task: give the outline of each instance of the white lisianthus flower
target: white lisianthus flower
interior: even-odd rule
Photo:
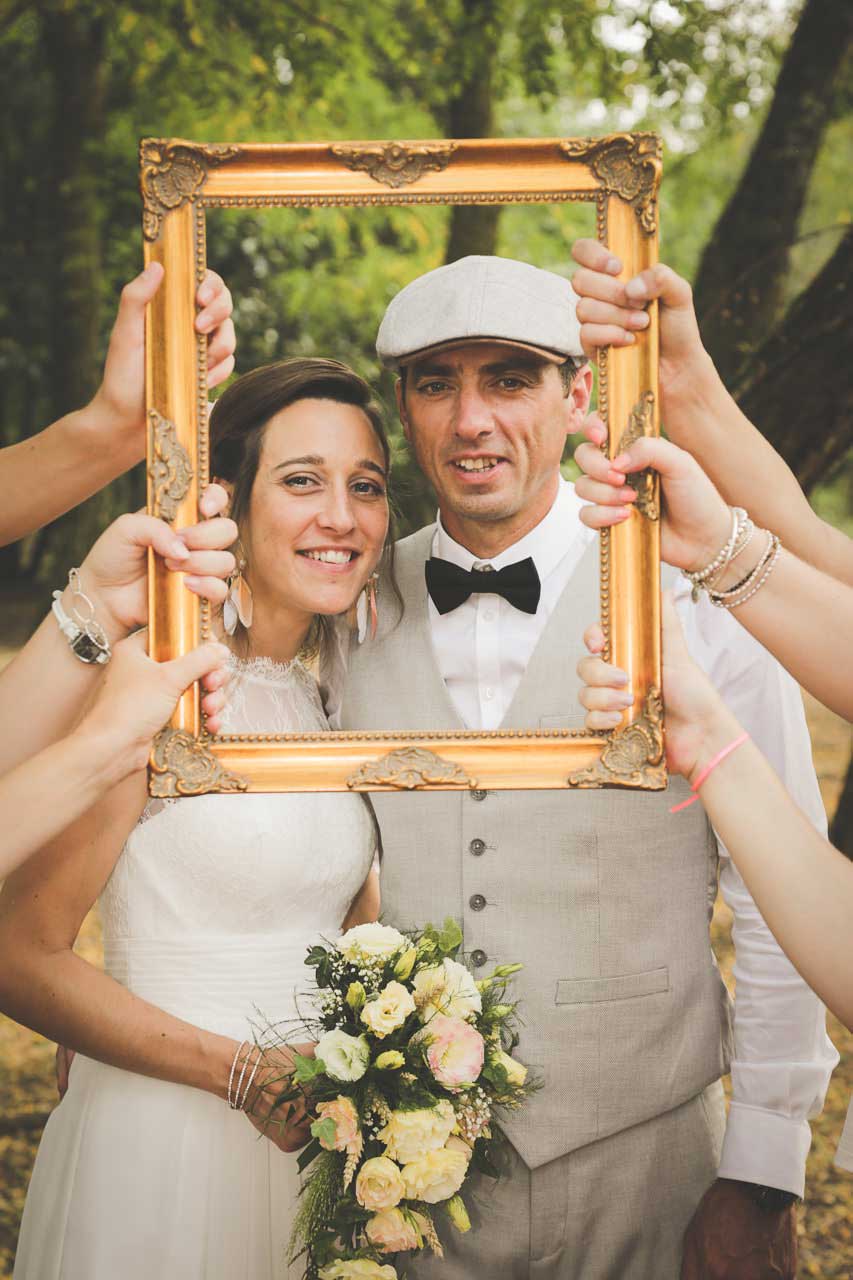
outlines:
[[[390,1119],[378,1135],[379,1140],[386,1143],[386,1155],[402,1164],[407,1164],[431,1151],[444,1147],[456,1123],[454,1109],[448,1101],[443,1100],[434,1108],[392,1112]]]
[[[426,1022],[437,1014],[465,1019],[482,1010],[482,999],[474,979],[465,966],[449,958],[445,958],[440,965],[430,966],[421,970],[413,980],[414,997],[420,1020]]]
[[[325,1033],[317,1044],[315,1050],[315,1056],[322,1061],[329,1076],[344,1083],[358,1080],[366,1073],[370,1060],[370,1051],[366,1036],[354,1037],[338,1029],[334,1029]]]
[[[378,996],[366,1003],[361,1013],[361,1020],[379,1040],[403,1026],[406,1020],[415,1010],[415,1003],[411,994],[401,983],[393,981],[385,986]]]
[[[347,961],[356,964],[360,961],[378,959],[384,960],[407,947],[408,941],[400,932],[393,928],[375,922],[355,926],[343,934],[337,942],[337,948]]]
[[[405,1166],[402,1171],[406,1198],[432,1204],[450,1199],[460,1188],[468,1171],[468,1159],[458,1150],[441,1149],[430,1152]]]

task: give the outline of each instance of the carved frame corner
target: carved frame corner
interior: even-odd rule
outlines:
[[[636,720],[614,732],[594,765],[571,773],[566,781],[569,788],[584,789],[607,787],[636,788],[650,790],[666,789],[667,783],[664,744],[663,701],[659,687],[651,686],[647,692],[642,714]]]
[[[166,727],[155,738],[149,760],[149,794],[154,797],[169,798],[195,796],[212,793],[245,792],[248,787],[248,781],[223,768],[219,761],[202,740],[183,730]]]
[[[240,156],[242,150],[240,146],[225,144],[192,144],[170,139],[142,138],[139,145],[140,173],[140,188],[143,205],[143,234],[146,241],[156,241],[159,237],[163,220],[171,211],[197,199],[207,179],[210,168]]]
[[[586,161],[604,190],[621,198],[633,208],[643,232],[649,236],[655,235],[658,226],[657,209],[657,196],[662,174],[662,142],[659,135],[649,132],[612,134],[601,138],[571,139],[562,141],[559,146],[566,159]]]

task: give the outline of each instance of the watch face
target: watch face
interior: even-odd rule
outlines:
[[[71,645],[72,650],[83,662],[92,663],[100,661],[103,650],[91,637],[82,631],[74,640]]]

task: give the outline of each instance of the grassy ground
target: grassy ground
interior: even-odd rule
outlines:
[[[0,1097],[3,1101],[0,1117],[0,1280],[10,1278],[18,1227],[27,1183],[44,1120],[56,1100],[53,1078],[53,1045],[0,1016]],[[853,1176],[832,1168],[833,1155],[853,1088],[853,1037],[833,1018],[829,1019],[829,1032],[843,1059],[832,1081],[823,1115],[812,1125],[814,1138],[808,1166],[806,1202],[800,1214],[800,1276],[834,1280],[850,1280],[853,1275]],[[853,736],[851,728],[809,698],[806,707],[813,738],[815,760],[827,809],[832,812],[841,786]],[[727,981],[731,981],[732,953],[728,912],[723,903],[718,903],[711,935]],[[96,962],[101,954],[98,921],[93,912],[87,921],[77,949]]]

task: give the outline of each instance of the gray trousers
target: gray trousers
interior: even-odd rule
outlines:
[[[473,1174],[465,1197],[471,1211],[472,1230],[462,1236],[437,1215],[445,1250],[444,1261],[426,1255],[403,1267],[407,1280],[679,1280],[684,1232],[703,1195],[716,1177],[725,1125],[725,1103],[719,1081],[697,1097],[663,1115],[596,1142],[531,1171],[512,1150],[509,1170],[498,1182]]]

